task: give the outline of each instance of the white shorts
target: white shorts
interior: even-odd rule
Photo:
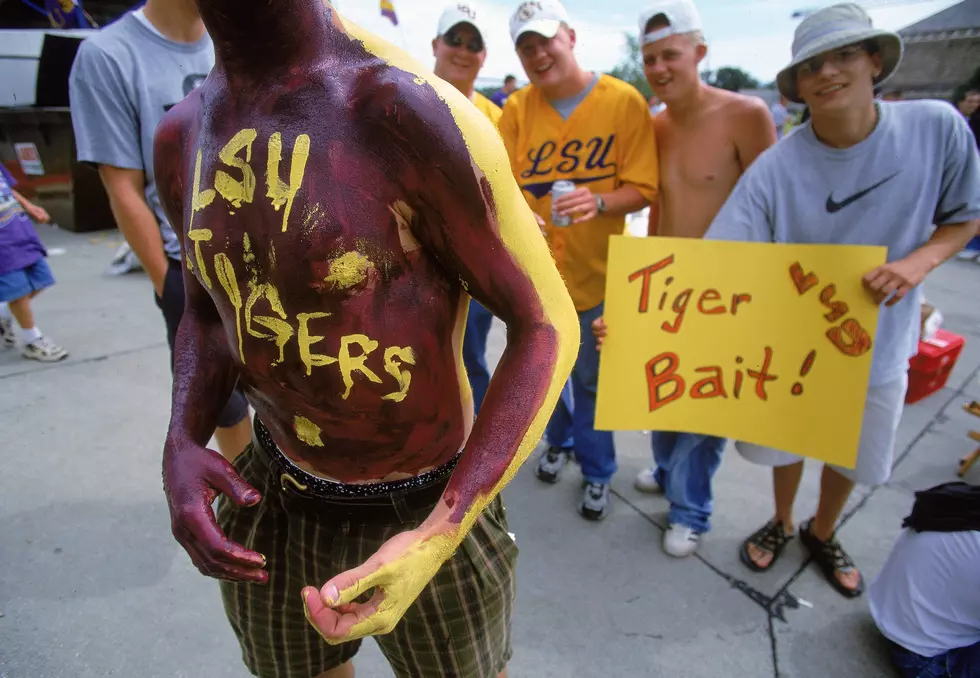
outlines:
[[[893,464],[896,435],[903,411],[908,382],[907,374],[900,379],[868,389],[862,423],[857,460],[855,470],[831,465],[834,469],[854,482],[873,487],[889,481]],[[802,461],[803,457],[771,448],[737,441],[735,445],[741,456],[753,463],[774,467],[782,467]]]

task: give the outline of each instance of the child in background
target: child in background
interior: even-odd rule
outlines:
[[[14,317],[20,327],[24,358],[53,363],[67,357],[67,352],[43,336],[35,324],[30,302],[42,290],[53,285],[55,281],[45,258],[47,253],[34,228],[31,219],[43,223],[49,222],[49,216],[44,209],[32,203],[13,189],[17,182],[4,167],[0,164],[0,345],[9,349],[17,344],[13,324]]]

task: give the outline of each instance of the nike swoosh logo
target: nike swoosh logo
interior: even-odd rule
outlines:
[[[547,181],[549,182],[533,183],[520,186],[525,191],[531,193],[535,198],[540,199],[544,197],[551,191],[554,181]],[[573,179],[570,180],[576,185],[590,183],[616,177],[616,172],[596,177]]]
[[[828,198],[826,205],[827,212],[833,214],[845,208],[851,204],[859,200],[897,176],[901,172],[896,172],[881,181],[839,202],[834,201],[832,193]]]
[[[937,217],[935,222],[937,226],[943,226],[941,225],[952,223],[952,219],[954,216],[968,207],[968,203],[962,203],[947,212],[940,213]]]

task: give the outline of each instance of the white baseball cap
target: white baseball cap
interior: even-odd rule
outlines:
[[[654,0],[642,13],[639,18],[640,46],[655,42],[673,35],[684,34],[702,30],[702,23],[700,15],[692,0]],[[646,28],[647,24],[658,15],[663,15],[670,25],[647,33]]]
[[[439,20],[437,37],[443,36],[453,28],[459,24],[464,23],[471,25],[485,42],[485,34],[480,22],[482,13],[474,2],[463,1],[461,2],[455,2],[447,6],[443,12]]]
[[[510,22],[510,31],[512,39],[516,45],[519,39],[524,33],[531,32],[541,35],[546,38],[551,39],[558,33],[563,23],[570,23],[567,11],[560,0],[530,0],[521,3],[512,16]]]

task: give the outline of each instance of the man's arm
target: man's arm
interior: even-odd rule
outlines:
[[[980,222],[980,156],[975,145],[971,129],[963,118],[947,106],[940,106],[943,121],[936,127],[945,146],[942,150],[944,158],[943,174],[934,219],[937,228],[926,243],[903,259],[888,263],[868,273],[863,280],[865,287],[879,304],[893,294],[887,305],[891,306],[897,303],[922,282],[929,273],[964,248],[977,233]]]
[[[739,164],[743,172],[751,165],[760,154],[779,141],[772,116],[762,100],[751,97],[746,97],[746,101],[741,102],[732,121],[734,132],[735,143]]]
[[[99,164],[99,173],[109,198],[110,207],[116,222],[123,236],[138,258],[151,281],[158,296],[162,295],[168,264],[156,216],[146,201],[144,192],[145,182],[143,171]]]
[[[11,194],[17,201],[32,220],[41,223],[46,223],[51,219],[46,210],[30,201],[11,187]]]
[[[421,89],[404,92],[409,101],[398,106],[400,135],[415,146],[401,150],[410,164],[400,177],[410,205],[418,212],[412,228],[419,241],[474,298],[507,324],[508,342],[477,418],[444,494],[426,521],[418,529],[395,536],[362,566],[338,576],[317,590],[304,589],[308,617],[330,643],[391,630],[444,561],[450,557],[482,512],[513,476],[537,445],[574,362],[580,339],[576,312],[531,212],[511,175],[499,169],[508,166],[504,149],[488,120],[457,108],[454,115],[460,131],[455,130],[450,112],[428,91]],[[350,605],[351,601],[372,587],[382,592],[365,605]],[[413,120],[408,111],[426,111]],[[457,97],[443,94],[450,103]]]
[[[119,228],[146,271],[157,293],[161,294],[167,268],[167,263],[156,217],[146,202],[145,194],[144,161],[140,139],[140,123],[138,111],[126,86],[126,76],[114,59],[93,42],[85,40],[80,47],[69,76],[69,90],[72,119],[79,161],[96,165],[109,197],[111,210]]]
[[[219,492],[242,506],[252,506],[261,500],[260,494],[243,480],[220,454],[206,448],[222,410],[237,382],[238,374],[218,312],[209,294],[187,266],[183,266],[185,306],[175,341],[174,378],[171,421],[164,450],[163,469],[164,486],[171,512],[173,534],[203,574],[236,581],[266,583],[265,557],[228,540],[217,525],[211,504]],[[161,202],[168,219],[180,229],[182,224],[184,186],[181,160],[187,140],[186,126],[181,122],[180,114],[192,106],[186,101],[176,107],[160,124],[155,135],[155,170]]]

